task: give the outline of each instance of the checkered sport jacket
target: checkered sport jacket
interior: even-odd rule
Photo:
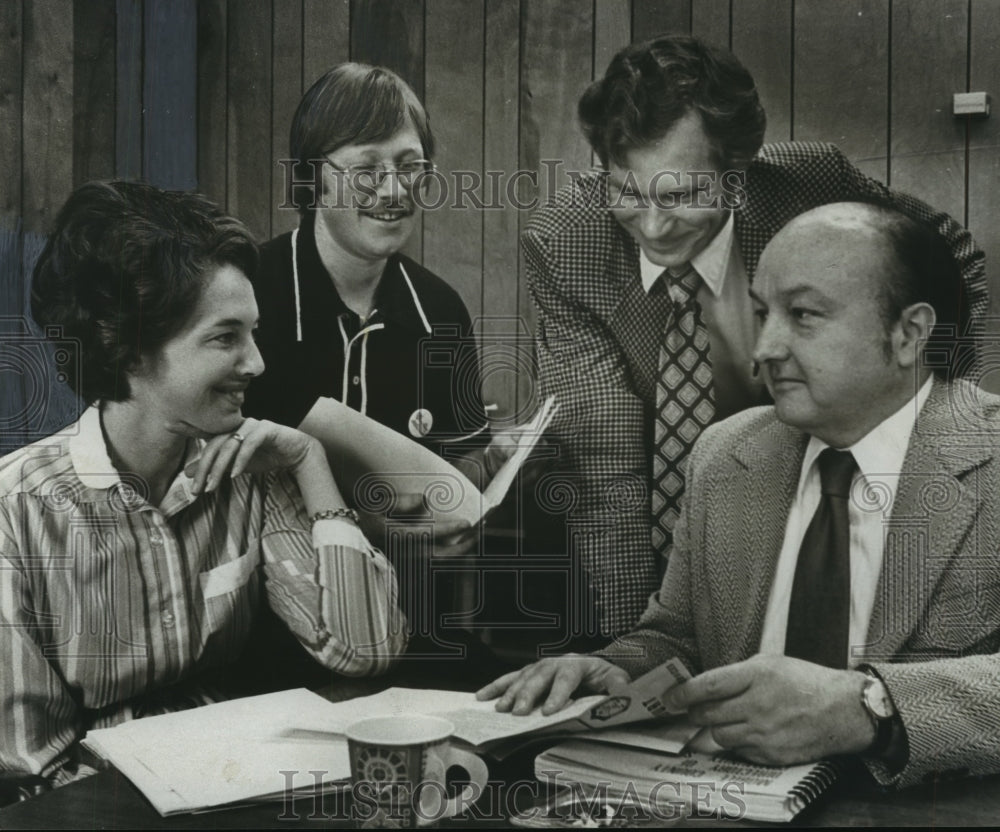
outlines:
[[[632,628],[659,584],[662,552],[652,550],[648,496],[650,433],[660,335],[639,280],[637,245],[595,197],[601,184],[595,174],[569,184],[532,217],[522,237],[531,295],[537,312],[536,345],[541,393],[557,395],[560,409],[552,430],[563,450],[558,465],[537,483],[536,497],[540,506],[565,509],[567,492],[573,495],[567,516],[568,546],[579,596],[569,604],[590,611],[592,620],[579,635],[616,635]],[[766,144],[746,171],[745,201],[735,214],[735,229],[749,278],[753,278],[761,252],[773,235],[791,218],[822,203],[882,197],[907,214],[933,225],[949,241],[966,281],[974,318],[983,318],[989,306],[983,255],[967,231],[949,216],[908,195],[896,193],[859,172],[834,145],[819,143]],[[682,440],[690,448],[696,436]]]

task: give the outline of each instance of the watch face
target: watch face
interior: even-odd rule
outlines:
[[[864,697],[866,705],[873,715],[879,719],[889,719],[896,713],[884,684],[880,680],[871,679],[865,684]]]

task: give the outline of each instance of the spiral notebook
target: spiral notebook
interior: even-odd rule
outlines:
[[[540,780],[580,791],[582,798],[612,796],[655,812],[682,805],[689,811],[702,815],[710,813],[720,819],[733,820],[741,819],[768,822],[787,822],[824,793],[838,777],[838,766],[830,761],[787,767],[776,767],[754,764],[723,755],[692,751],[673,754],[631,747],[616,747],[580,740],[572,740],[553,747],[536,757],[535,774]]]

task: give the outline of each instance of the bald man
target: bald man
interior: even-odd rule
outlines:
[[[888,207],[865,203],[836,203],[804,213],[785,226],[765,248],[751,294],[761,329],[754,351],[775,404],[742,412],[708,429],[692,449],[686,492],[664,581],[635,630],[596,654],[547,659],[502,677],[479,692],[482,699],[500,696],[497,708],[525,714],[540,700],[546,713],[558,710],[578,688],[603,692],[675,655],[697,676],[670,692],[671,703],[708,728],[718,744],[753,761],[782,765],[807,762],[834,755],[859,755],[883,784],[910,785],[932,772],[986,773],[1000,770],[1000,400],[956,378],[970,359],[971,347],[959,341],[969,311],[957,265],[938,234]]]

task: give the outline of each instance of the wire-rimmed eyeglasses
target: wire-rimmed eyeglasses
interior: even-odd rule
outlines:
[[[355,190],[368,191],[376,189],[387,177],[392,176],[403,186],[409,190],[423,176],[436,169],[432,161],[425,159],[408,160],[391,166],[380,163],[361,163],[345,166],[341,166],[327,159],[328,164],[337,172],[344,175],[345,179]]]

